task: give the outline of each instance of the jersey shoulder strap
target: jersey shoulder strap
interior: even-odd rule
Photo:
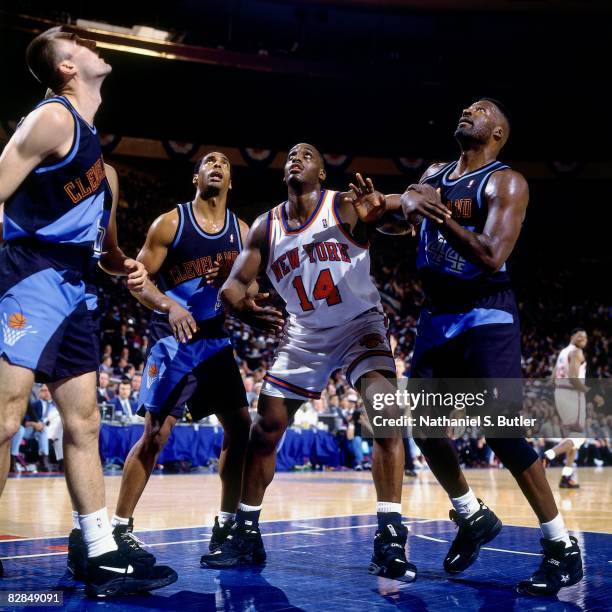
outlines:
[[[435,179],[441,178],[443,174],[444,174],[458,163],[457,161],[453,161],[443,165],[439,170],[432,174],[422,178],[418,183],[425,183]]]
[[[179,203],[175,208],[177,212],[178,216],[178,223],[176,232],[173,240],[169,248],[175,248],[181,239],[184,229],[185,222],[185,218],[184,203]]]

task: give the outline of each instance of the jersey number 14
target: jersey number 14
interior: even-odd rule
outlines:
[[[329,268],[321,270],[314,287],[312,297],[316,300],[326,300],[328,306],[333,306],[343,302],[337,286],[335,285]],[[297,276],[293,281],[292,286],[296,289],[302,310],[305,311],[310,311],[314,310],[314,305],[308,298],[301,276]]]

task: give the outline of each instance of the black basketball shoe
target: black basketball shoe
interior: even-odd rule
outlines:
[[[113,536],[117,545],[120,550],[126,550],[132,557],[137,559],[139,563],[145,564],[151,566],[155,565],[156,561],[155,556],[142,548],[144,544],[140,539],[133,534],[133,527],[134,525],[133,518],[130,517],[128,525],[118,525],[113,528]]]
[[[218,517],[216,515],[214,525],[212,529],[212,535],[209,544],[209,551],[212,552],[220,548],[227,538],[234,524],[234,520],[230,519],[227,520],[222,527],[219,523]]]
[[[235,523],[223,543],[215,550],[201,557],[201,567],[223,568],[232,567],[238,565],[261,565],[265,563],[267,557],[259,528],[254,526]]]
[[[133,594],[151,591],[174,583],[178,578],[177,573],[171,568],[167,566],[158,566],[140,562],[135,552],[129,546],[93,558],[89,558],[87,562],[87,571],[85,591],[88,597],[101,598]]]
[[[577,482],[573,480],[571,476],[562,476],[560,480],[559,487],[559,488],[566,489],[576,489],[580,488],[580,486]]]
[[[374,540],[374,552],[368,569],[368,573],[382,577],[410,582],[414,581],[417,576],[417,567],[406,559],[405,548],[408,532],[407,527],[400,523],[386,525],[384,529],[376,532]]]
[[[581,555],[576,538],[570,536],[571,546],[566,548],[563,541],[558,542],[544,539],[540,540],[544,557],[539,567],[529,579],[522,581],[517,585],[516,590],[522,594],[537,596],[542,595],[556,595],[561,588],[571,586],[579,582],[583,577],[583,567]]]
[[[473,564],[478,557],[481,546],[487,543],[496,537],[502,529],[502,524],[498,517],[479,499],[480,509],[465,520],[454,509],[450,510],[449,517],[457,524],[458,532],[444,560],[444,569],[450,573],[458,573],[463,571]]]
[[[69,533],[67,567],[75,580],[84,581],[86,576],[87,558],[87,549],[80,529],[74,529]]]

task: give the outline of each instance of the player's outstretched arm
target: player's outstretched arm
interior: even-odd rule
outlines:
[[[491,272],[497,271],[504,263],[511,253],[517,241],[525,216],[529,198],[529,192],[526,180],[520,173],[510,170],[503,170],[493,174],[489,180],[484,194],[488,204],[488,214],[482,234],[467,230],[451,218],[445,220],[440,230],[452,247],[460,254]]]
[[[268,294],[249,295],[252,284],[256,280],[257,276],[264,268],[268,250],[267,239],[267,223],[268,217],[267,213],[257,218],[247,235],[244,248],[236,260],[228,278],[221,289],[220,296],[228,312],[251,326],[269,332],[278,333],[282,332],[283,322],[282,313],[270,306],[260,306],[261,301],[267,298]]]
[[[0,202],[4,202],[11,197],[20,185],[34,168],[49,157],[60,158],[67,154],[72,146],[74,127],[74,120],[70,112],[63,105],[52,103],[43,106],[31,112],[20,124],[0,155]]]
[[[387,207],[390,212],[401,212],[406,220],[414,225],[418,225],[423,218],[427,218],[434,222],[439,224],[443,223],[445,219],[450,217],[450,213],[440,200],[439,196],[434,188],[423,183],[425,179],[439,171],[446,164],[440,163],[434,163],[423,174],[418,184],[410,184],[402,195],[394,194],[386,196],[388,202]]]
[[[386,204],[384,195],[375,190],[371,178],[363,178],[361,174],[357,173],[354,183],[349,183],[349,191],[337,194],[336,205],[344,230],[353,236],[359,243],[367,244],[377,223],[384,213]]]
[[[189,311],[174,300],[159,290],[148,277],[141,292],[133,292],[132,295],[148,308],[168,314],[168,319],[174,335],[179,342],[186,342],[192,339],[193,334],[197,332],[197,323]],[[150,275],[154,276],[160,269],[167,255],[169,247],[172,243],[176,234],[179,220],[177,211],[173,210],[162,215],[155,220],[149,229],[145,243],[137,257],[137,261],[143,264]]]
[[[106,174],[112,193],[112,206],[108,225],[102,246],[102,251],[99,264],[104,271],[111,275],[121,276],[126,275],[128,288],[131,292],[141,292],[147,279],[147,272],[144,265],[127,256],[118,245],[116,214],[117,205],[119,197],[119,185],[117,173],[111,165],[104,164]]]

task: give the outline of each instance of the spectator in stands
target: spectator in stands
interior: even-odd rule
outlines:
[[[131,381],[134,377],[136,373],[136,369],[134,365],[132,363],[128,363],[128,364],[124,371],[123,377]]]
[[[254,389],[254,380],[252,376],[246,376],[243,381],[245,388],[247,400],[250,405],[254,399],[258,398],[258,394]]]
[[[48,399],[44,403],[39,399],[34,402],[29,404],[27,411],[21,426],[13,438],[11,444],[11,462],[12,468],[16,468],[17,463],[23,464],[23,461],[19,459],[21,445],[24,440],[28,440],[35,439],[38,445],[39,464],[38,469],[42,472],[49,472],[50,468],[48,459],[49,451],[49,445],[47,429],[43,420],[43,410],[48,408],[49,401],[51,397],[47,387],[44,385],[40,388],[47,390],[42,396]]]
[[[114,408],[114,412],[115,418],[119,417],[123,420],[127,422],[133,421],[137,411],[137,403],[130,398],[132,389],[130,380],[123,380],[119,385],[119,391],[118,396],[114,397],[111,403]]]
[[[118,361],[113,371],[113,376],[122,379],[126,376],[125,375],[129,368],[129,364],[125,356],[121,356]]]
[[[47,437],[53,446],[54,454],[59,466],[59,471],[63,471],[63,425],[60,414],[48,388],[46,385],[42,385],[39,391],[39,401],[41,405],[41,413],[42,419],[46,428]]]
[[[114,372],[114,369],[112,365],[112,355],[107,355],[103,357],[100,367],[98,371],[107,373],[110,377]]]
[[[294,417],[293,426],[305,429],[316,428],[318,421],[318,414],[311,400],[303,403],[297,411]]]
[[[110,403],[115,396],[115,394],[110,385],[110,378],[109,373],[105,371],[101,371],[99,374],[99,383],[97,389],[97,403]]]
[[[131,390],[130,399],[137,403],[142,382],[142,372],[135,372],[131,380]]]

